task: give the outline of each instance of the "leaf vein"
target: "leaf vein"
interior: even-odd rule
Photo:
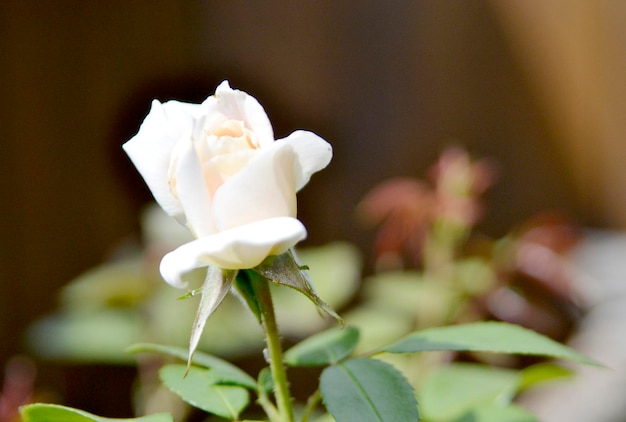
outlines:
[[[370,406],[380,422],[384,422],[384,420],[380,414],[377,408],[373,402],[370,398],[369,395],[360,382],[348,368],[344,365],[338,365],[353,382],[357,388],[362,394],[366,401]]]

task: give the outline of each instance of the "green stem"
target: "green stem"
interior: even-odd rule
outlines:
[[[281,420],[281,422],[294,422],[294,417],[290,392],[285,369],[283,362],[283,355],[271,294],[269,287],[269,283],[264,277],[253,277],[253,284],[261,314],[263,327],[265,332],[269,362],[274,384],[274,393]]]
[[[321,393],[319,389],[310,396],[304,409],[302,417],[301,422],[308,422],[309,417],[312,415],[315,409],[321,400]]]
[[[259,394],[257,402],[262,408],[265,412],[271,422],[280,422],[280,417],[276,408],[267,395],[264,389],[259,385]]]

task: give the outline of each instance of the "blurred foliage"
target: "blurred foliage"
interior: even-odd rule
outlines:
[[[378,227],[373,252],[377,272],[363,283],[361,307],[344,315],[347,322],[360,326],[365,337],[375,336],[373,327],[387,324],[370,324],[367,309],[390,321],[404,315],[407,322],[405,331],[484,319],[497,319],[519,324],[558,339],[565,338],[581,313],[571,281],[572,271],[564,255],[579,240],[578,229],[565,217],[556,213],[544,213],[518,226],[501,238],[493,240],[476,229],[484,213],[483,193],[496,181],[494,164],[487,160],[474,161],[463,149],[451,148],[443,153],[440,159],[429,171],[427,181],[407,178],[388,180],[373,188],[363,199],[357,209],[359,217],[366,225]],[[381,336],[387,337],[391,334],[382,328]]]
[[[195,307],[185,302],[198,301],[198,296],[176,301],[182,293],[161,281],[157,270],[160,257],[167,249],[166,238],[171,248],[173,238],[185,242],[185,237],[172,228],[170,218],[159,218],[160,209],[152,206],[144,216],[145,238],[148,243],[144,249],[88,271],[75,279],[61,290],[59,310],[34,324],[29,331],[29,342],[36,353],[45,358],[70,362],[128,364],[136,364],[135,358],[123,351],[130,345],[140,342],[151,342],[187,346],[189,341],[189,331],[195,316]],[[361,261],[355,247],[341,241],[319,247],[299,249],[299,258],[310,268],[309,273],[318,294],[334,309],[340,309],[350,301],[359,287]],[[233,295],[229,295],[208,322],[200,344],[200,350],[233,358],[255,353],[263,344],[263,335],[257,321]],[[298,339],[323,328],[329,323],[308,299],[294,290],[273,285],[273,293],[282,335]],[[197,282],[202,283],[201,270],[197,275]]]
[[[364,280],[358,305],[341,314],[347,323],[360,329],[361,339],[356,351],[362,353],[399,339],[416,330],[493,319],[519,324],[558,340],[566,338],[582,313],[572,285],[573,270],[568,265],[566,253],[579,239],[578,228],[562,214],[547,212],[514,228],[502,238],[493,239],[478,231],[477,226],[484,214],[483,195],[496,180],[495,166],[488,160],[473,160],[465,150],[452,148],[445,151],[428,173],[426,180],[405,178],[388,180],[373,188],[363,199],[357,209],[361,221],[377,230],[373,251],[376,272]],[[529,361],[513,356],[448,351],[406,356],[381,356],[405,374],[413,384],[419,399],[422,419],[431,422],[535,421],[534,417],[512,402],[518,393],[539,383],[565,377],[569,372],[557,366],[527,366]]]
[[[347,338],[344,351],[364,354],[392,343],[418,330],[491,319],[519,324],[561,341],[568,334],[581,313],[570,282],[571,272],[564,255],[578,240],[578,229],[560,214],[546,213],[520,225],[499,239],[492,239],[475,229],[485,212],[482,196],[496,180],[493,164],[487,160],[475,161],[461,148],[447,150],[429,172],[426,180],[394,179],[375,187],[356,208],[362,221],[378,229],[373,250],[375,272],[361,281],[361,256],[353,245],[343,242],[298,249],[299,261],[306,265],[317,294],[357,332],[349,331],[328,338]],[[123,351],[133,344],[142,342],[173,345],[185,350],[197,306],[195,291],[205,275],[199,270],[187,294],[162,283],[157,266],[164,253],[190,240],[188,231],[153,206],[142,215],[143,245],[79,276],[61,291],[59,310],[36,323],[27,336],[34,351],[40,356],[57,361],[114,364],[136,364],[136,357]],[[412,355],[386,354],[375,357],[396,368],[383,370],[393,375],[397,368],[409,379],[419,399],[421,419],[430,422],[535,421],[534,417],[513,402],[517,394],[540,383],[568,377],[571,372],[552,364],[529,365],[522,360],[500,355],[446,351]],[[228,296],[207,323],[198,350],[233,359],[256,355],[263,346],[263,335],[257,320],[232,294]],[[291,342],[299,341],[333,324],[332,319],[322,317],[314,304],[294,289],[272,286],[281,334]],[[164,399],[153,360],[139,359],[140,379],[138,414],[168,410],[183,419],[188,411]],[[189,381],[178,383],[176,375],[184,369],[167,365],[160,376],[189,402],[201,400],[188,385],[211,378],[206,371],[195,371]],[[227,389],[238,413],[249,402],[246,393],[235,387]],[[307,354],[318,345],[306,343],[287,357],[295,361],[310,361]],[[337,363],[360,371],[359,365],[379,367],[377,362]],[[202,406],[225,416],[220,403],[203,402]],[[325,421],[331,417],[313,412]]]

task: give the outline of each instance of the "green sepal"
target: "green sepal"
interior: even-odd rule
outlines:
[[[322,311],[336,319],[343,326],[343,321],[341,317],[322,300],[317,294],[314,289],[307,273],[303,266],[297,262],[296,257],[291,249],[281,255],[268,257],[259,265],[253,269],[257,273],[261,276],[274,283],[292,288],[298,291],[304,295],[310,300]]]
[[[189,345],[189,356],[187,362],[187,367],[190,367],[193,355],[198,345],[203,330],[207,320],[211,314],[215,311],[230,290],[237,275],[237,270],[228,270],[210,265],[207,270],[207,275],[204,283],[201,289],[201,297],[196,316],[192,326]]]
[[[194,297],[200,293],[202,289],[200,288],[196,288],[198,289],[189,290],[184,294],[178,297],[177,300],[181,300],[188,299]]]
[[[261,310],[252,284],[252,279],[255,277],[259,277],[259,275],[253,271],[249,270],[240,270],[233,285],[235,293],[247,304],[248,308],[256,318],[260,325],[262,322]]]

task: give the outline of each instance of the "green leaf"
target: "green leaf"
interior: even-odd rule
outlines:
[[[424,418],[430,420],[444,420],[448,421],[461,416],[471,410],[480,406],[489,405],[507,406],[515,395],[521,376],[517,371],[476,364],[457,363],[442,367],[430,374],[422,381],[419,392],[421,400],[421,410]]]
[[[359,330],[353,327],[346,327],[342,329],[339,328],[331,329],[308,338],[294,346],[285,353],[285,363],[291,366],[319,366],[337,363],[348,356],[355,348],[359,339]]]
[[[234,365],[224,360],[214,356],[199,351],[194,354],[192,360],[192,364],[206,368],[210,368],[214,370],[214,377],[219,375],[220,379],[219,383],[237,385],[251,389],[256,391],[256,381],[248,374]],[[131,346],[126,351],[130,353],[140,353],[145,352],[156,353],[171,356],[186,361],[188,356],[188,350],[178,347],[146,343],[142,343]]]
[[[274,383],[270,368],[266,367],[259,372],[258,379],[257,383],[259,391],[263,391],[267,394],[269,394],[273,391],[274,387]]]
[[[324,302],[317,294],[312,285],[309,277],[307,273],[297,261],[295,255],[291,250],[281,255],[269,257],[258,266],[252,269],[257,273],[271,282],[292,288],[300,292],[313,302],[318,308],[334,318],[340,323],[344,323],[340,316]]]
[[[138,313],[129,309],[98,308],[90,310],[81,309],[51,315],[39,321],[28,329],[28,339],[30,346],[34,348],[39,355],[48,359],[59,359],[87,363],[130,364],[134,363],[127,354],[123,353],[124,349],[139,339],[143,325]]]
[[[328,410],[338,422],[416,422],[419,417],[416,400],[411,386],[401,373],[391,366],[379,360],[366,358],[360,358],[346,361],[334,366],[330,366],[323,371],[320,380],[320,386],[324,404]]]
[[[591,365],[601,366],[600,365],[570,348],[528,329],[512,324],[497,322],[479,322],[468,324],[435,328],[412,333],[392,345],[384,347],[382,351],[392,353],[411,353],[429,351],[471,351],[533,355],[572,360]]]
[[[519,390],[523,391],[534,387],[538,384],[550,381],[565,379],[573,377],[573,373],[572,371],[561,366],[548,363],[540,363],[528,367],[520,371],[521,377]]]
[[[470,295],[475,296],[485,293],[495,285],[496,281],[496,277],[492,265],[483,259],[473,258],[459,259],[454,266],[454,272],[455,284],[461,288]]]
[[[150,294],[153,288],[151,280],[146,279],[145,262],[142,258],[138,257],[108,263],[93,268],[80,275],[60,290],[60,297],[63,307],[68,310],[87,309],[91,310],[101,307],[131,307],[142,303]]]
[[[501,421],[505,422],[509,420],[503,418],[510,413],[513,421],[517,421],[520,416],[520,409],[511,408],[511,400],[521,391],[527,389],[541,382],[570,376],[571,372],[564,368],[551,364],[539,364],[531,366],[521,371],[517,371],[478,364],[460,363],[454,363],[437,370],[423,379],[419,393],[421,400],[421,410],[424,417],[429,420],[455,420],[460,417],[473,418],[477,421]],[[458,421],[473,421],[474,419],[462,419]],[[503,419],[498,419],[497,415],[502,415]]]
[[[347,325],[355,327],[359,330],[359,343],[354,353],[368,353],[374,350],[378,350],[381,346],[389,344],[402,338],[416,328],[412,317],[402,312],[395,312],[387,308],[374,306],[370,303],[365,303],[348,311],[343,315]]]
[[[521,407],[516,405],[512,405],[505,407],[501,407],[489,406],[478,408],[457,419],[453,422],[539,422],[535,416]]]
[[[186,402],[193,406],[213,414],[230,419],[237,419],[242,410],[246,408],[249,403],[249,393],[244,387],[221,384],[219,378],[213,377],[211,369],[207,369],[191,366],[186,374],[186,366],[179,364],[165,365],[159,372],[160,378],[164,385],[179,396]]]
[[[20,412],[23,422],[112,422],[116,421],[139,422],[175,422],[171,415],[162,413],[142,417],[125,419],[119,419],[100,417],[81,410],[71,408],[59,405],[36,403],[24,406],[20,408]]]
[[[376,326],[382,327],[382,335],[378,336],[380,341],[374,346],[377,348],[399,338],[419,328],[441,326],[444,321],[463,311],[459,304],[460,291],[432,277],[428,277],[417,271],[404,270],[384,272],[366,279],[361,294],[363,301],[363,305],[356,308],[358,314],[360,309],[369,309],[371,313],[386,314],[395,319],[405,319],[402,323],[393,325],[377,322]],[[370,327],[362,327],[362,338],[367,339],[371,331]],[[387,333],[391,331],[396,335],[400,330],[404,331],[400,335],[392,339]],[[353,323],[348,315],[343,315],[348,323]],[[358,349],[362,350],[361,345],[366,342],[362,340]]]

